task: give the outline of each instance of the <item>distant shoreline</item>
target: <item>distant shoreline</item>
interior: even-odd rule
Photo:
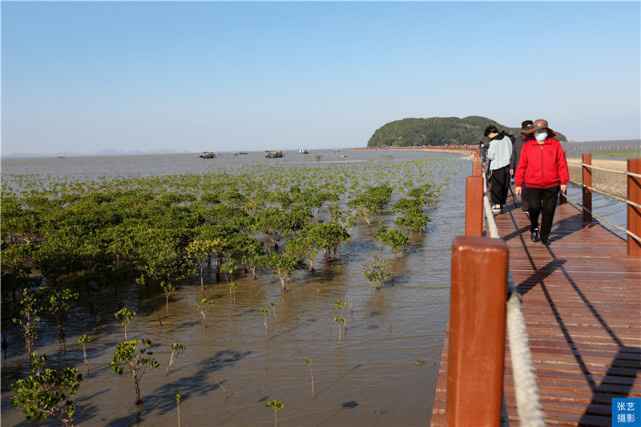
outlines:
[[[476,146],[465,145],[467,146],[421,146],[399,147],[390,146],[386,147],[375,147],[353,148],[352,151],[363,152],[384,152],[389,151],[393,152],[404,151],[427,152],[448,153],[464,155],[468,157],[472,156],[477,150]]]

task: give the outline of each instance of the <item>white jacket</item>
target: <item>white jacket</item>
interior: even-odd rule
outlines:
[[[491,141],[487,153],[487,158],[489,161],[489,169],[494,170],[502,168],[509,165],[511,163],[512,151],[512,144],[511,140],[507,135],[501,140],[496,139]]]

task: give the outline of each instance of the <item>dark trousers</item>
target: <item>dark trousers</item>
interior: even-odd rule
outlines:
[[[502,206],[506,204],[507,197],[509,184],[510,180],[510,176],[509,171],[510,167],[509,165],[502,168],[491,171],[490,182],[491,200],[493,205],[497,204]]]
[[[559,187],[545,188],[546,189],[528,187],[527,192],[528,211],[532,229],[539,228],[539,215],[542,214],[540,233],[541,239],[546,240],[549,235],[552,227],[557,200],[558,199]]]
[[[527,192],[527,188],[523,182],[521,189],[521,209],[524,211],[528,211],[528,203]]]

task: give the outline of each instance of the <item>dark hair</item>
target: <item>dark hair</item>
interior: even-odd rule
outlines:
[[[485,128],[484,135],[485,137],[489,136],[490,133],[499,133],[499,130],[494,125],[490,125]]]
[[[534,122],[531,120],[526,120],[521,123],[521,129],[525,129],[529,127],[533,127],[534,126]]]

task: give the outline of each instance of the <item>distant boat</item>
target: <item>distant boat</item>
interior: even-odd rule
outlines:
[[[204,152],[198,156],[201,158],[204,159],[214,159],[216,158],[216,154],[213,152]]]
[[[301,154],[309,154],[309,151],[301,146],[298,151]]]
[[[271,159],[276,158],[283,158],[284,156],[282,151],[266,151],[265,154],[265,158]]]

